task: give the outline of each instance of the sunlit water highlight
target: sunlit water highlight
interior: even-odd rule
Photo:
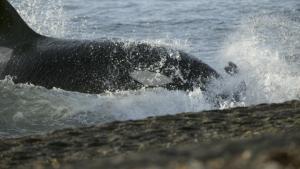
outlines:
[[[200,58],[215,68],[223,75],[223,79],[212,83],[208,93],[215,95],[226,92],[231,93],[237,90],[241,83],[245,83],[247,89],[239,102],[234,102],[232,98],[221,101],[219,107],[209,101],[206,96],[199,89],[189,93],[181,91],[170,91],[163,89],[144,89],[136,91],[123,91],[93,95],[54,89],[48,90],[44,88],[27,84],[13,84],[9,78],[0,81],[0,137],[11,137],[44,132],[62,128],[84,126],[109,122],[117,120],[140,119],[150,116],[156,116],[186,112],[194,112],[216,108],[224,108],[264,103],[280,102],[293,99],[300,99],[300,80],[299,76],[300,52],[300,36],[299,1],[293,0],[283,2],[257,1],[225,1],[219,0],[217,4],[202,0],[198,1],[194,0],[181,1],[155,0],[150,2],[142,0],[112,1],[105,0],[100,2],[95,0],[84,1],[74,0],[63,1],[59,0],[48,1],[36,0],[10,0],[22,16],[36,31],[45,35],[66,38],[94,39],[104,37],[116,37],[132,41],[139,40],[154,44],[165,45],[184,50]],[[234,77],[224,74],[223,67],[231,60],[239,66],[240,73]]]

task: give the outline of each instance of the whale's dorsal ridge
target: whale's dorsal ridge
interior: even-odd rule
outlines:
[[[8,47],[13,48],[19,43],[24,43],[24,41],[26,41],[33,40],[41,35],[38,34],[30,28],[17,12],[11,5],[7,0],[0,0],[0,46]]]

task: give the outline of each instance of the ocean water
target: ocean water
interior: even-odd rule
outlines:
[[[241,83],[245,83],[247,88],[240,101],[236,102],[229,98],[223,101],[217,106],[209,101],[198,88],[188,93],[180,91],[169,91],[161,88],[153,89],[144,89],[136,91],[122,91],[93,95],[66,91],[55,88],[50,90],[29,84],[14,84],[10,78],[0,81],[0,138],[7,137],[15,137],[32,134],[37,134],[70,127],[77,127],[110,122],[117,120],[142,119],[151,116],[156,116],[221,108],[228,108],[238,106],[245,106],[262,103],[273,103],[300,98],[300,0],[294,0],[168,0],[88,0],[84,1],[76,0],[10,0],[27,23],[36,31],[42,34],[59,38],[80,39],[115,38],[133,41],[144,41],[148,43],[168,46],[186,51],[207,63],[222,75],[223,79],[212,83],[209,90],[212,94],[235,91]],[[236,63],[240,69],[240,73],[233,77],[226,75],[223,69],[229,60]]]

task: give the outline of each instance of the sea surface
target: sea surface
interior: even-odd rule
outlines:
[[[218,93],[234,91],[241,83],[245,83],[247,88],[242,98],[237,102],[230,99],[224,100],[217,105],[210,102],[200,90],[196,89],[192,92],[170,91],[161,88],[153,89],[143,89],[136,91],[120,91],[95,95],[66,91],[56,88],[50,90],[29,84],[14,84],[10,78],[0,81],[0,138],[15,137],[26,135],[43,133],[58,129],[94,125],[119,120],[130,120],[183,112],[195,112],[219,108],[223,109],[238,106],[247,106],[255,104],[281,102],[288,100],[300,98],[300,0],[294,0],[137,0],[9,0],[29,25],[39,33],[53,37],[73,39],[86,39],[115,38],[132,41],[139,41],[166,46],[186,51],[202,60],[218,71],[223,77],[222,81],[215,81],[210,88],[210,93]],[[226,75],[223,69],[229,61],[236,63],[240,69],[240,73],[233,77]]]

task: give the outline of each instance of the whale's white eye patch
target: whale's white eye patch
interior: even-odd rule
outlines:
[[[143,85],[150,86],[159,86],[167,84],[172,82],[172,79],[160,73],[157,73],[144,70],[145,71],[138,71],[136,70],[131,73],[130,74],[131,77],[137,81],[143,84]]]
[[[9,48],[3,47],[0,46],[0,63],[3,62],[7,62],[10,58],[12,55],[13,50]]]
[[[12,55],[13,51],[13,50],[9,48],[3,47],[0,46],[0,75],[1,73],[5,67],[6,63],[8,62]]]

